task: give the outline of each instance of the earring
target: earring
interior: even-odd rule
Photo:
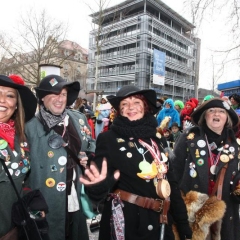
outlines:
[[[17,109],[17,106],[14,108]]]

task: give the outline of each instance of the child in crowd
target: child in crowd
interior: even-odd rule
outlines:
[[[168,147],[171,147],[169,148],[173,149],[173,143],[174,141],[172,133],[171,135],[171,130],[167,128],[164,128],[163,131],[163,137],[166,139]]]
[[[173,142],[175,143],[180,135],[181,133],[180,128],[176,122],[174,122],[171,127],[171,131],[173,136]]]

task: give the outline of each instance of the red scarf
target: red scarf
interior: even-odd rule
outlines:
[[[10,119],[7,123],[0,122],[0,137],[7,141],[9,145],[12,150],[14,149],[14,142],[15,132],[15,128],[14,124],[15,125],[14,121]]]

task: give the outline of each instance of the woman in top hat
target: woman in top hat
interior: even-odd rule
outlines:
[[[193,239],[200,240],[209,239],[236,240],[240,239],[239,205],[240,201],[240,194],[239,151],[240,138],[236,140],[232,127],[237,125],[239,120],[237,115],[227,102],[219,98],[213,98],[201,104],[191,116],[193,122],[195,126],[182,133],[174,147],[174,151],[176,158],[174,161],[174,168],[180,188],[183,192],[188,211],[189,217],[193,229]]]
[[[18,76],[14,75],[8,76],[0,75],[0,158],[5,160],[5,162],[16,186],[19,193],[22,191],[22,183],[26,175],[30,168],[29,163],[29,147],[24,132],[24,128],[25,122],[30,120],[34,116],[36,109],[37,101],[34,95],[28,87],[24,86],[24,81]],[[17,196],[11,183],[2,165],[2,162],[0,162],[0,217],[0,238],[6,235],[13,240],[17,239],[17,234],[12,225],[11,220],[11,212],[12,204],[17,201]]]
[[[85,177],[81,177],[80,181],[85,184],[90,197],[97,202],[105,199],[101,222],[99,238],[101,240],[119,239],[134,240],[152,240],[165,239],[169,240],[174,239],[172,228],[173,221],[177,222],[177,227],[180,232],[180,239],[191,239],[191,231],[188,224],[186,210],[175,180],[171,164],[161,144],[161,140],[156,132],[157,122],[154,114],[159,110],[156,106],[156,94],[154,90],[141,90],[135,86],[124,86],[117,92],[116,96],[107,96],[108,100],[117,112],[116,116],[109,131],[99,134],[95,154],[94,163],[91,164],[90,168],[85,170]],[[171,202],[169,212],[169,194]],[[170,195],[169,182],[171,187],[171,193]]]

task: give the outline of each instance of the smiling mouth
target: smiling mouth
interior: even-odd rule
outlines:
[[[220,122],[220,119],[216,118],[214,118],[213,121],[216,122]]]
[[[6,111],[7,108],[5,107],[0,106],[0,111]]]

